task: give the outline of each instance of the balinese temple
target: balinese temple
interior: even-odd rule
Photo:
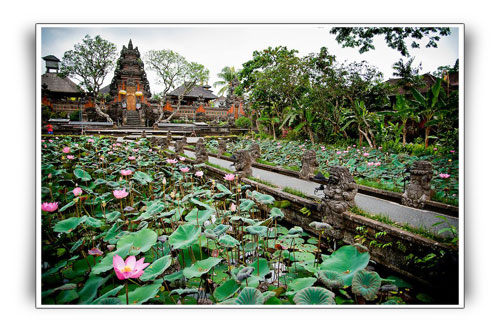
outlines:
[[[124,44],[120,54],[111,84],[99,91],[104,94],[109,93],[110,101],[108,105],[111,113],[121,113],[119,117],[124,125],[144,126],[145,122],[145,114],[146,110],[149,106],[149,99],[151,96],[150,88],[143,62],[140,57],[140,53],[137,47],[134,48],[131,39],[127,48]]]
[[[208,85],[197,85],[192,88],[187,94],[185,94],[181,102],[181,105],[193,105],[200,102],[200,99],[204,105],[208,105],[210,101],[214,100],[218,98],[218,96],[214,95],[210,88],[212,88]],[[184,93],[186,88],[184,84],[167,94],[167,98],[171,99],[174,104],[176,103],[178,96]]]
[[[77,84],[67,77],[62,77],[58,76],[59,72],[59,66],[60,60],[53,55],[49,55],[42,58],[45,62],[46,66],[46,72],[41,76],[42,92],[42,106],[48,107],[52,111],[58,113],[60,117],[66,118],[70,113],[81,109],[84,93]]]

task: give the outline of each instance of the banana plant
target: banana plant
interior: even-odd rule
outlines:
[[[425,147],[428,148],[429,138],[431,128],[435,123],[431,122],[436,113],[444,107],[443,103],[440,97],[440,92],[442,89],[442,79],[438,78],[434,84],[429,91],[428,90],[424,97],[419,91],[414,88],[410,89],[414,98],[413,104],[421,110],[420,114],[421,114],[424,119],[425,123]]]

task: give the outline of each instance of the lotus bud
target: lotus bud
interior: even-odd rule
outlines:
[[[49,173],[48,176],[49,179],[53,178],[52,177],[52,173]]]
[[[165,185],[166,185],[166,178],[164,177],[162,181],[162,184]]]

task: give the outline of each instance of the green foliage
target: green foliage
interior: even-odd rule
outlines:
[[[251,126],[251,120],[247,117],[240,116],[235,122],[235,126],[238,128],[250,128]]]

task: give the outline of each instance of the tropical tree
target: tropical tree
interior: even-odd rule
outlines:
[[[423,118],[425,122],[425,147],[428,147],[431,126],[435,125],[435,122],[432,122],[433,118],[439,110],[443,109],[444,107],[443,101],[440,98],[440,92],[442,88],[442,79],[438,78],[434,84],[424,96],[417,90],[412,87],[411,91],[414,98],[413,104],[421,110],[420,113]]]
[[[109,116],[100,109],[105,107],[102,98],[99,98],[99,92],[106,77],[113,69],[118,54],[116,46],[98,35],[92,38],[87,34],[81,43],[75,44],[73,50],[69,50],[64,53],[61,63],[61,68],[60,75],[64,77],[68,76],[79,81],[79,85],[95,102],[97,112],[101,117],[105,117],[109,122],[113,122]]]
[[[402,140],[402,144],[406,146],[407,139],[406,141],[407,131],[407,124],[408,120],[417,120],[418,118],[415,112],[415,108],[410,103],[403,95],[396,95],[396,102],[393,109],[397,112],[384,113],[389,114],[401,121]]]
[[[183,85],[184,89],[180,93],[177,98],[177,103],[176,108],[166,120],[167,122],[179,111],[182,100],[196,85],[208,81],[209,75],[209,71],[202,65],[195,62],[189,62],[181,55],[171,50],[152,50],[145,53],[145,61],[149,69],[155,72],[157,78],[157,82],[163,86],[161,93],[161,100],[159,110],[160,115],[154,124],[157,125],[164,117],[163,107],[167,94],[176,87]]]
[[[213,83],[214,87],[222,86],[222,87],[219,91],[219,95],[222,95],[229,90],[236,80],[238,80],[238,73],[235,69],[235,67],[231,67],[227,66],[223,68],[221,72],[217,74],[217,76],[220,80]]]
[[[347,113],[346,119],[347,123],[344,125],[343,130],[350,126],[354,126],[358,133],[359,140],[359,144],[361,147],[364,137],[371,148],[375,148],[375,136],[372,130],[372,123],[375,119],[377,115],[374,113],[370,113],[366,107],[364,101],[354,100],[354,108],[346,109]]]
[[[411,48],[420,48],[420,42],[425,36],[427,40],[426,48],[437,48],[438,41],[443,37],[451,34],[450,28],[416,27],[384,27],[370,28],[366,27],[356,28],[340,27],[342,28],[331,28],[330,33],[336,36],[336,41],[344,47],[359,48],[359,53],[364,53],[375,48],[373,41],[374,37],[379,36],[384,36],[387,46],[400,52],[403,56],[407,57],[410,55],[407,44],[408,38],[412,39],[410,44]]]
[[[402,58],[397,62],[393,64],[393,71],[394,69],[393,75],[400,78],[398,85],[402,87],[404,91],[408,91],[412,87],[417,88],[423,85],[422,77],[418,74],[422,68],[421,62],[417,67],[413,67],[413,63],[416,57],[410,57],[406,63],[404,61]]]

